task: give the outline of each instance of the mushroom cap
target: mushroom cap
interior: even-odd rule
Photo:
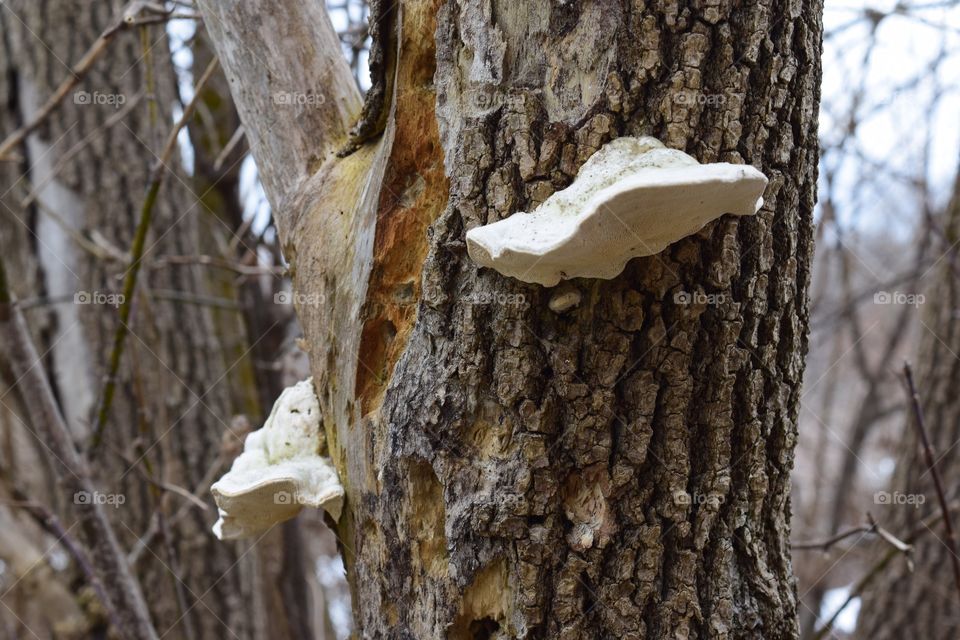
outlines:
[[[693,234],[723,214],[752,215],[762,206],[762,195],[768,179],[753,166],[716,163],[701,165],[682,152],[655,146],[651,138],[620,138],[606,145],[586,162],[572,185],[553,195],[531,213],[521,212],[494,223],[472,229],[466,235],[468,252],[474,262],[523,281],[555,286],[563,279],[586,277],[609,279],[618,276],[631,258],[656,254],[672,243]]]
[[[242,454],[236,458],[229,472],[210,487],[221,517],[214,526],[214,532],[221,540],[253,536],[265,531],[275,524],[296,516],[304,506],[324,509],[335,519],[339,518],[343,504],[344,492],[334,468],[329,460],[319,455],[322,442],[319,404],[310,378],[284,390],[263,427],[247,436]]]

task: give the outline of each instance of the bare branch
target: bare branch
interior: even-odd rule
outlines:
[[[149,267],[153,269],[165,267],[169,265],[201,265],[229,270],[241,276],[259,276],[263,275],[282,276],[285,271],[284,267],[272,266],[249,265],[213,256],[201,255],[189,255],[181,256],[172,255],[163,256],[151,261]]]
[[[62,524],[55,514],[43,505],[28,498],[19,490],[14,487],[13,492],[18,501],[9,503],[12,506],[21,508],[52,536],[57,540],[78,565],[103,604],[108,603],[108,597],[85,551],[79,543]],[[118,619],[111,616],[111,622],[117,629],[122,628]],[[108,613],[112,616],[114,612],[108,608]]]
[[[882,527],[877,524],[872,515],[868,514],[869,524],[851,528],[823,540],[819,541],[803,542],[791,544],[792,550],[819,550],[825,552],[836,544],[857,534],[861,534],[861,539],[867,535],[876,535],[901,553],[908,554],[912,553],[912,546],[904,542]]]
[[[862,525],[857,527],[851,528],[820,541],[814,541],[800,542],[791,544],[792,550],[812,550],[827,551],[836,544],[846,539],[858,534],[871,534],[876,532],[875,527],[868,525]]]

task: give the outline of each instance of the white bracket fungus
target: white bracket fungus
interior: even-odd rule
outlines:
[[[219,539],[224,540],[256,536],[275,524],[295,517],[304,506],[324,509],[337,521],[342,508],[344,492],[336,471],[329,460],[318,455],[322,444],[319,403],[314,391],[312,379],[306,379],[283,391],[262,428],[247,435],[243,452],[235,460],[229,472],[212,485],[211,490],[219,510],[220,518],[212,529]]]
[[[561,314],[575,307],[580,303],[582,296],[580,292],[576,289],[570,289],[565,291],[562,288],[554,294],[549,301],[548,305],[549,309],[556,313]]]
[[[669,245],[702,229],[705,225],[724,214],[753,215],[760,209],[767,178],[753,166],[724,163],[701,164],[682,151],[667,148],[653,137],[622,137],[609,142],[587,160],[570,186],[552,195],[531,213],[520,212],[498,222],[471,229],[466,235],[468,253],[476,263],[517,279],[550,287],[565,279],[580,277],[612,279],[622,272],[630,258],[657,254]]]

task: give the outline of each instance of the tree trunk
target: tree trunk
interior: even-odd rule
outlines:
[[[357,101],[330,88],[350,72],[342,61],[312,59],[329,50],[330,30],[307,8],[286,6],[267,24],[257,18],[262,0],[237,4],[200,1],[271,197],[294,280],[330,449],[347,490],[346,513],[337,525],[352,587],[357,634],[365,638],[795,638],[797,606],[789,555],[789,491],[806,333],[820,69],[821,3],[713,3],[687,8],[606,0],[562,3],[406,0],[391,13],[400,24],[398,41],[383,41],[392,95],[385,134],[347,158],[336,158]],[[571,182],[581,164],[604,143],[621,135],[653,135],[703,161],[754,163],[770,177],[763,210],[753,219],[725,218],[651,258],[635,260],[613,281],[574,280],[554,290],[524,284],[475,267],[464,252],[464,231],[532,207]],[[261,97],[279,91],[317,91],[334,110],[285,112]],[[547,307],[556,292],[575,292],[580,304],[559,314]],[[678,293],[711,294],[710,304],[683,305]],[[305,80],[284,76],[282,54]],[[318,131],[312,158],[302,137]]]
[[[263,418],[250,351],[258,336],[249,337],[237,305],[236,280],[196,264],[156,266],[158,256],[193,256],[227,245],[234,229],[224,209],[236,203],[215,200],[211,185],[187,176],[176,161],[170,163],[155,211],[113,405],[95,464],[99,489],[109,496],[122,496],[123,503],[111,511],[113,525],[147,597],[154,626],[163,638],[310,638],[308,608],[290,613],[284,605],[282,530],[278,528],[256,545],[224,545],[209,530],[217,515],[207,490],[244,434],[232,417],[245,414],[251,423]],[[48,299],[27,311],[56,394],[78,443],[89,443],[91,419],[103,387],[105,366],[118,324],[115,304],[96,304],[97,297],[118,294],[128,263],[109,256],[111,247],[128,252],[156,155],[173,122],[171,110],[178,99],[164,24],[141,31],[135,28],[118,35],[87,77],[18,152],[24,156],[18,172],[4,173],[4,260],[8,237],[16,254],[25,254],[23,280],[14,283],[18,295],[42,292]],[[103,31],[115,22],[124,3],[71,0],[13,0],[0,8],[5,76],[3,134],[13,131],[12,122],[29,120]],[[14,435],[8,479],[36,500],[59,499],[52,507],[69,528],[74,496],[58,492],[31,464],[50,456],[5,398],[4,433]],[[202,497],[209,507],[204,511],[147,479],[172,484]],[[59,216],[93,247],[100,237],[101,255],[90,254],[53,219]],[[10,617],[13,625],[41,629],[60,617],[48,609],[26,623]],[[103,622],[87,604],[89,634]],[[39,191],[35,204],[25,208],[20,203],[33,186]],[[77,292],[88,292],[90,304],[73,304]],[[210,298],[227,304],[208,306]]]
[[[864,596],[857,627],[857,637],[874,640],[910,638],[956,638],[960,632],[960,618],[957,614],[958,594],[953,575],[951,553],[941,520],[926,528],[920,523],[925,517],[940,513],[934,484],[921,450],[914,425],[906,424],[904,434],[904,453],[898,462],[888,500],[872,506],[871,511],[882,526],[902,536],[917,528],[922,531],[914,545],[913,567],[898,558],[888,566],[882,576]],[[944,220],[946,252],[937,264],[933,284],[924,300],[922,330],[916,369],[917,386],[927,430],[948,502],[957,500],[957,479],[960,475],[960,456],[956,446],[960,439],[960,358],[960,325],[957,321],[957,311],[960,307],[960,263],[956,249],[960,233],[960,179],[958,175],[952,200]],[[954,528],[960,523],[955,507],[952,512]]]

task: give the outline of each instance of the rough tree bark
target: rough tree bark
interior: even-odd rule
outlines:
[[[960,325],[957,321],[957,310],[960,306],[960,265],[956,245],[960,237],[960,179],[958,175],[952,200],[944,218],[946,252],[937,263],[933,283],[925,298],[920,345],[915,366],[918,390],[927,429],[948,501],[957,499],[956,478],[960,477],[960,397],[957,392],[960,382]],[[856,632],[858,638],[882,640],[908,638],[956,638],[960,632],[960,619],[950,553],[942,523],[938,522],[916,540],[912,568],[904,561],[894,561],[864,596]],[[939,513],[934,484],[921,451],[913,424],[906,424],[903,454],[897,465],[890,491],[914,498],[909,504],[893,503],[873,507],[874,514],[886,528],[902,535],[920,525],[920,521],[932,513]],[[923,505],[917,508],[915,496],[926,496]],[[959,520],[955,509],[951,516],[955,527]]]
[[[248,335],[238,308],[236,280],[195,264],[153,267],[154,257],[208,254],[230,242],[229,203],[217,200],[211,184],[190,178],[173,162],[157,203],[114,404],[95,466],[99,491],[123,495],[125,502],[111,512],[114,526],[146,594],[157,633],[167,638],[309,638],[309,608],[286,608],[282,533],[279,527],[256,545],[223,545],[209,531],[216,517],[207,489],[245,434],[230,419],[242,413],[253,423],[262,417],[258,380],[250,355],[258,335]],[[26,311],[53,386],[78,443],[88,442],[90,420],[103,383],[104,367],[118,323],[115,305],[73,304],[76,291],[117,293],[128,264],[109,255],[112,246],[121,254],[129,250],[158,144],[171,128],[178,89],[170,68],[165,24],[149,28],[145,46],[138,28],[119,35],[80,86],[19,149],[20,163],[3,163],[2,247],[5,259],[15,255],[13,287],[21,299],[39,293],[47,298]],[[3,134],[31,117],[100,34],[116,20],[124,3],[75,0],[13,0],[0,6]],[[15,381],[4,375],[2,428],[4,480],[37,500],[58,499],[50,505],[69,528],[73,495],[63,495],[40,471],[50,454],[34,437],[17,399]],[[54,627],[65,637],[87,637],[104,624],[94,598],[77,598],[74,607],[36,611],[32,578],[19,584],[0,616],[19,635]],[[206,500],[209,509],[201,511],[175,494],[159,491],[149,477],[195,492]],[[54,221],[57,215],[90,246],[107,247],[96,257]],[[11,511],[7,522],[37,536],[24,512]],[[38,199],[26,208],[20,204],[31,187],[37,187]],[[214,298],[227,302],[227,310],[204,302]],[[73,608],[85,607],[86,618],[78,621]],[[147,67],[153,67],[153,87],[148,86]],[[198,144],[197,155],[204,161],[207,148]],[[66,583],[77,575],[55,576]],[[53,541],[40,539],[43,552]]]
[[[348,493],[347,510],[337,526],[352,588],[357,634],[366,638],[795,638],[798,624],[788,542],[790,481],[805,340],[816,166],[821,6],[819,2],[543,2],[407,0],[388,6],[399,36],[384,43],[392,94],[385,134],[346,158],[335,157],[360,106],[353,91],[340,89],[349,75],[319,4],[199,1],[267,185],[292,272],[330,449]],[[579,166],[608,139],[651,134],[701,160],[754,163],[770,177],[763,210],[752,220],[723,219],[655,257],[633,261],[612,281],[575,280],[553,291],[480,270],[464,255],[464,230],[529,208],[571,182]],[[556,290],[579,293],[580,305],[561,314],[547,308]],[[317,95],[296,109],[270,101],[279,91]],[[710,294],[709,304],[682,305],[677,293]]]

